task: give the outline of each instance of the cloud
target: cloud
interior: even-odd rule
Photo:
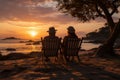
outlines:
[[[13,20],[21,17],[23,16],[21,15],[26,16],[29,14],[29,8],[25,6],[25,4],[29,4],[23,0],[0,0],[0,17],[1,15],[0,19],[5,20]]]
[[[54,6],[55,6],[55,3],[50,0],[0,0],[0,21],[19,21],[34,22],[39,22],[50,23],[48,22],[55,23],[53,22],[63,23],[64,25],[65,21],[67,23],[73,21],[74,19],[69,16],[61,14],[56,10]],[[52,5],[53,3],[53,7]]]
[[[51,1],[53,0],[0,0],[0,19],[1,23],[3,21],[16,21],[31,22],[35,22],[47,24],[51,23],[54,24],[54,23],[67,24],[74,22],[74,23],[78,23],[76,19],[71,17],[72,16],[66,15],[64,14],[59,12],[55,7],[56,3],[54,2]],[[104,22],[104,20],[100,18],[96,19],[97,22]],[[116,21],[118,16],[113,17],[115,18]]]

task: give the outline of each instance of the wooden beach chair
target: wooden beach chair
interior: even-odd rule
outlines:
[[[42,62],[46,62],[44,61],[46,57],[50,57],[48,58],[53,57],[54,57],[55,60],[58,59],[58,55],[60,47],[61,42],[61,38],[49,39],[42,39],[41,37],[42,47],[42,55],[43,53],[42,58]]]
[[[67,45],[65,47],[66,51],[65,49],[65,55],[70,61],[71,56],[72,58],[72,59],[76,56],[79,62],[80,62],[79,53],[78,55],[80,48],[81,50],[81,46],[83,39],[84,38],[79,39],[81,38],[76,39],[74,38],[69,38],[67,42]]]

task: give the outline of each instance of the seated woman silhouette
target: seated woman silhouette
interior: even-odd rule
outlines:
[[[63,41],[62,46],[63,53],[66,60],[67,61],[69,61],[69,58],[66,54],[66,50],[67,42],[69,38],[77,38],[79,37],[75,34],[75,30],[73,26],[69,26],[67,29],[68,35],[64,37]]]

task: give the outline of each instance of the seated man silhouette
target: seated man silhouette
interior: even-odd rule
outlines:
[[[73,26],[69,26],[67,29],[68,35],[64,37],[63,41],[62,46],[63,53],[66,60],[67,61],[69,61],[69,58],[66,54],[66,48],[68,39],[74,38],[78,38],[79,37],[75,34],[75,30]]]
[[[44,36],[44,40],[50,39],[54,39],[58,38],[56,35],[56,31],[57,31],[54,27],[50,27],[48,31],[47,31],[49,35],[45,37]],[[45,61],[49,61],[49,58],[47,56]]]

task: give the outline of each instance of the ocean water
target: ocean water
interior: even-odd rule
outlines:
[[[0,53],[1,51],[2,55],[6,55],[10,53],[18,52],[22,53],[27,54],[33,51],[41,51],[42,45],[41,44],[39,45],[26,45],[26,43],[20,43],[20,41],[0,41]],[[86,43],[82,43],[81,48],[87,50],[94,48],[97,48],[100,44]],[[17,50],[15,51],[9,51],[5,50],[8,48],[13,48]]]
[[[81,48],[87,50],[93,49],[94,48],[98,48],[101,44],[88,43],[82,43]]]
[[[2,55],[7,55],[7,54],[16,52],[21,53],[25,53],[26,54],[31,52],[32,51],[41,51],[41,45],[27,45],[24,43],[0,43],[0,52],[2,52]],[[15,51],[9,51],[5,50],[8,48],[13,48],[17,50]]]

